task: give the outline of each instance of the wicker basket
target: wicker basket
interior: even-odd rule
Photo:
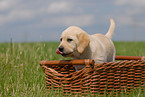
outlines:
[[[55,90],[62,89],[64,95],[69,95],[70,93],[76,95],[76,94],[85,95],[89,93],[94,94],[99,93],[103,94],[105,91],[105,93],[109,93],[112,91],[120,93],[122,90],[127,92],[131,91],[131,89],[142,86],[145,86],[145,62],[143,58],[144,57],[128,57],[116,56],[116,59],[126,59],[128,60],[113,62],[107,62],[100,64],[95,64],[93,60],[86,59],[80,60],[65,60],[59,61],[61,60],[53,61],[40,61],[40,65],[41,65],[45,74],[46,81],[46,85],[48,90],[53,88]],[[73,65],[84,65],[85,63],[86,67],[79,71],[75,72]]]

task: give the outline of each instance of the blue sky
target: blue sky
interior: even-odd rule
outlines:
[[[115,41],[145,41],[145,0],[0,0],[0,42],[9,42],[11,38],[12,38],[14,42],[23,42],[28,41],[26,42],[41,41],[59,41],[59,38],[63,30],[72,25],[78,26],[80,27],[88,33],[91,34],[100,33],[104,34],[108,31],[110,24],[110,18],[113,18],[116,24],[115,33],[113,37],[114,42]]]

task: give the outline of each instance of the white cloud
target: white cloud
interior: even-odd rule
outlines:
[[[127,15],[120,15],[115,17],[116,25],[121,26],[119,27],[123,26],[121,27],[126,26],[124,27],[135,25],[139,27],[145,27],[145,18],[137,17],[135,18],[131,16]]]
[[[56,13],[67,12],[72,10],[71,5],[69,2],[61,1],[63,2],[52,2],[48,7],[48,13]]]
[[[0,11],[4,11],[10,9],[17,4],[18,4],[19,0],[1,0],[0,3]]]
[[[40,23],[36,24],[32,23],[33,24],[32,27],[40,27],[52,26],[58,24],[58,25],[62,25],[66,26],[71,25],[85,26],[93,24],[93,23],[95,16],[91,14],[84,13],[84,11],[76,10],[74,12],[75,3],[71,2],[63,1],[54,2],[54,1],[52,2],[47,3],[49,4],[43,4],[43,6],[39,5],[40,2],[35,2],[39,4],[32,5],[34,6],[32,7],[30,6],[32,2],[18,2],[11,5],[13,7],[11,8],[9,7],[10,12],[9,10],[6,14],[0,14],[0,26],[4,25],[8,23],[20,21],[22,21],[34,19],[40,19]],[[5,0],[8,2],[3,2],[5,5],[6,6],[10,4],[11,2],[11,0]],[[13,5],[16,4],[18,4],[15,6]],[[18,0],[14,0],[16,1]],[[29,3],[29,5],[27,4]],[[8,9],[8,7],[6,8]],[[70,14],[71,12],[71,16]],[[81,14],[83,15],[80,15]]]
[[[134,7],[137,6],[144,6],[145,4],[145,0],[130,0],[132,1],[128,0],[115,0],[115,4],[120,5],[124,5],[128,4],[134,6]]]
[[[84,27],[84,26],[88,26],[94,24],[94,22],[95,16],[90,14],[85,14],[83,15],[77,15],[73,16],[75,15],[71,16],[63,16],[59,17],[61,16],[57,17],[47,18],[46,17],[43,19],[38,23],[32,25],[31,27],[34,28],[48,27],[57,26],[55,25],[66,26],[71,26],[72,25]]]
[[[143,18],[141,17],[143,17],[145,13],[144,8],[145,10],[145,0],[130,0],[132,1],[128,0],[115,0],[115,5],[122,7],[122,9],[120,9],[120,12],[119,10],[117,14],[119,15],[115,15],[116,19],[121,26],[125,26],[130,25],[130,26],[134,24],[134,23],[139,26],[141,27],[145,26],[145,19]]]
[[[125,15],[120,15],[116,17],[116,21],[120,24],[118,25],[125,25],[123,26],[127,25],[131,25],[133,22],[132,23],[133,20],[134,19],[129,16]]]
[[[130,0],[132,1],[128,0],[115,0],[115,4],[119,6],[123,6],[121,7],[126,6],[124,12],[125,10],[126,14],[131,15],[140,14],[144,12],[145,6],[145,0]]]
[[[31,10],[20,9],[20,11],[18,8],[17,10],[13,10],[7,14],[5,15],[0,15],[0,22],[1,20],[0,25],[3,25],[10,22],[14,22],[22,20],[25,20],[32,19],[37,13],[38,15],[37,11]]]
[[[91,14],[85,14],[83,15],[71,16],[67,16],[54,18],[52,19],[53,23],[62,25],[67,26],[73,25],[82,26],[88,26],[93,24],[94,22],[95,16]]]
[[[39,4],[32,5],[34,6],[32,8],[31,3],[33,2],[29,1],[31,2],[18,2],[20,0],[4,0],[0,1],[0,11],[5,11],[5,14],[0,14],[0,26],[5,25],[7,23],[21,21],[26,21],[24,20],[39,18],[40,15],[45,17],[42,18],[48,18],[48,13],[49,15],[54,14],[61,14],[63,12],[70,12],[72,9],[71,4],[68,2],[63,1],[61,2],[52,2],[44,5],[43,3],[42,3],[44,6],[39,5],[40,2],[34,2]],[[29,5],[27,4],[29,3]]]
[[[7,23],[18,21],[22,19],[26,19],[30,18],[33,12],[31,10],[27,9],[26,9],[23,7],[21,6],[23,5],[22,2],[21,2],[18,0],[1,0],[0,3],[0,26],[3,25],[5,25]]]

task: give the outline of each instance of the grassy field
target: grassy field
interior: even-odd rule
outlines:
[[[62,96],[61,94],[59,95],[54,95],[56,94],[52,91],[50,94],[46,91],[45,84],[45,78],[42,69],[39,64],[39,61],[44,60],[59,60],[66,59],[56,54],[55,51],[59,43],[55,42],[38,42],[36,43],[0,43],[0,97],[47,97],[51,97]],[[121,55],[140,56],[145,56],[145,42],[114,42],[116,49],[117,55]],[[137,96],[141,97],[145,97],[145,94],[140,92],[132,92],[130,95],[130,97],[137,97]],[[124,96],[119,96],[122,97],[127,97],[127,95],[122,95]]]

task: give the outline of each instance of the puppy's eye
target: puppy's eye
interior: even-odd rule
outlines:
[[[73,39],[67,39],[68,43],[69,42],[73,41]]]
[[[62,41],[62,38],[60,38],[60,41]]]

